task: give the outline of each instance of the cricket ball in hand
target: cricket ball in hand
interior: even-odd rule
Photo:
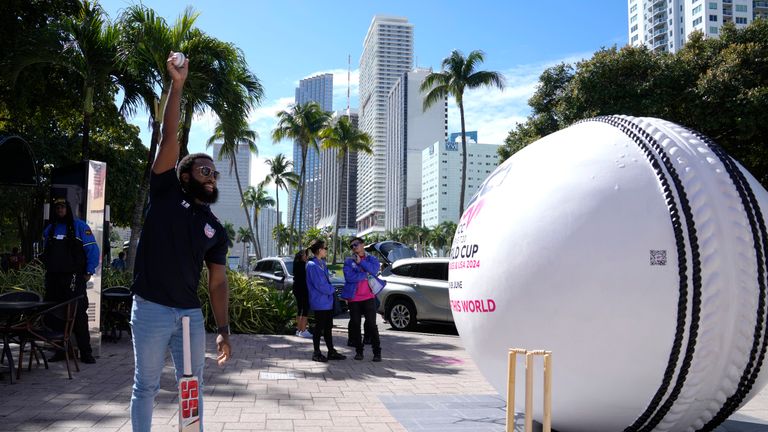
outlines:
[[[181,52],[175,52],[172,57],[172,60],[173,64],[176,68],[180,68],[183,67],[186,58],[185,55]]]
[[[552,351],[552,427],[561,431],[692,431],[713,429],[762,389],[766,382],[768,241],[768,194],[752,175],[713,141],[690,129],[661,119],[608,116],[584,121],[543,138],[516,153],[496,169],[473,196],[459,222],[453,242],[449,278],[451,306],[455,323],[467,349],[488,380],[502,396],[507,394],[508,352],[511,347]],[[539,362],[534,375],[534,419],[542,421],[542,370]],[[517,361],[515,411],[523,411],[525,381],[524,362]]]

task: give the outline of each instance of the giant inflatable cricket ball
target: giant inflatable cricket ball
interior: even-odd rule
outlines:
[[[486,180],[463,213],[452,245],[449,278],[451,309],[461,337],[482,372],[501,394],[506,396],[508,348],[546,349],[553,352],[552,427],[561,431],[679,431],[712,430],[759,391],[766,382],[766,295],[768,236],[766,225],[767,193],[752,176],[717,145],[693,131],[660,119],[611,116],[584,121],[537,141],[506,161]],[[524,362],[518,361],[516,393],[517,412],[523,409]],[[536,373],[534,418],[542,419],[542,384],[540,368]]]

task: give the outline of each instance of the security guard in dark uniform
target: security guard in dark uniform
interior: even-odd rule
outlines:
[[[52,222],[43,231],[44,243],[43,260],[46,266],[45,285],[45,300],[59,302],[67,300],[82,294],[83,298],[79,301],[73,329],[80,354],[80,360],[84,363],[95,363],[90,342],[88,326],[86,284],[95,271],[99,261],[99,249],[91,230],[85,222],[74,217],[70,205],[65,198],[55,198]],[[49,361],[65,360],[64,352],[57,352]]]

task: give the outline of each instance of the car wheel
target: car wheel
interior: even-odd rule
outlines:
[[[392,328],[396,330],[413,330],[416,325],[416,310],[414,305],[407,299],[394,299],[388,310],[387,318]]]

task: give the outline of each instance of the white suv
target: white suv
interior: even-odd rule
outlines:
[[[378,296],[380,303],[378,311],[389,322],[393,329],[400,330],[412,330],[418,321],[454,322],[450,306],[448,283],[448,268],[449,258],[444,258],[410,258],[398,260],[383,271],[381,277],[388,283]]]

